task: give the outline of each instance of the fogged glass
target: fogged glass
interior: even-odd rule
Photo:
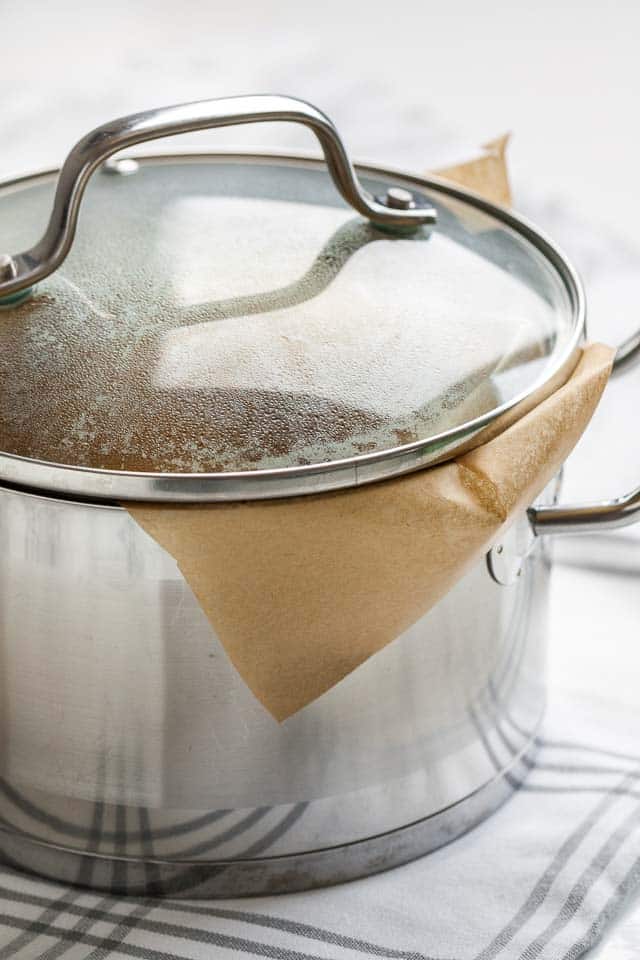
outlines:
[[[30,302],[0,312],[0,450],[59,463],[123,470],[185,472],[242,471],[328,461],[398,447],[465,423],[532,387],[572,333],[571,307],[561,278],[532,244],[497,220],[435,191],[429,197],[440,213],[436,228],[395,234],[375,228],[344,205],[323,169],[286,163],[190,160],[143,164],[134,176],[95,175],[86,194],[74,247],[62,267],[39,286]],[[40,236],[52,204],[53,182],[47,179],[0,195],[0,250],[26,249]],[[384,193],[387,183],[364,180],[372,194]]]

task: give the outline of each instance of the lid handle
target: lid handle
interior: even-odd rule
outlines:
[[[312,130],[320,142],[330,174],[339,193],[355,210],[376,224],[384,226],[415,227],[436,221],[436,212],[424,197],[393,187],[384,198],[375,198],[362,188],[339,135],[330,119],[314,106],[295,98],[273,95],[256,95],[203,101],[151,110],[114,120],[95,129],[80,140],[70,152],[60,171],[52,213],[46,230],[40,241],[28,251],[11,256],[0,254],[0,298],[5,304],[23,299],[31,286],[57,269],[68,254],[73,241],[80,203],[88,180],[97,167],[115,152],[142,142],[176,134],[223,126],[268,121],[301,123]]]

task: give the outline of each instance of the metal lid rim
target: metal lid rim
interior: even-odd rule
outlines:
[[[583,286],[578,273],[561,250],[527,220],[467,189],[451,184],[437,176],[421,176],[392,168],[356,163],[356,171],[366,177],[390,177],[461,200],[501,221],[525,237],[552,265],[563,282],[571,304],[574,326],[572,336],[552,368],[514,398],[473,420],[434,436],[397,447],[336,461],[255,471],[200,474],[126,472],[47,462],[0,452],[0,482],[42,492],[99,501],[130,500],[157,502],[202,503],[268,499],[315,494],[351,488],[405,474],[447,460],[500,417],[515,411],[547,386],[572,372],[586,328],[586,304]],[[287,162],[323,168],[324,160],[308,153],[269,151],[187,150],[135,155],[140,162],[200,161]],[[0,182],[0,189],[20,186],[29,181],[56,175],[56,169],[48,169]]]

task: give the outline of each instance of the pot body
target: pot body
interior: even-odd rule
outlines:
[[[346,879],[406,861],[468,829],[505,798],[524,774],[544,704],[546,609],[549,564],[542,541],[534,545],[514,583],[500,586],[490,575],[484,557],[432,611],[322,697],[280,725],[265,711],[238,675],[172,558],[119,507],[59,500],[0,487],[0,849],[6,859],[52,877],[125,892],[209,896],[296,889]]]

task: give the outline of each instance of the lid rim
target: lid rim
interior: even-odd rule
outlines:
[[[405,474],[446,460],[482,442],[481,434],[500,417],[508,414],[518,417],[518,409],[539,402],[567,379],[576,364],[585,330],[586,307],[584,290],[578,274],[561,250],[525,219],[469,190],[459,187],[437,177],[423,177],[388,167],[354,164],[359,176],[400,178],[410,184],[461,200],[499,220],[528,240],[554,268],[566,290],[572,311],[573,329],[571,338],[551,369],[541,376],[526,390],[477,418],[433,436],[400,446],[334,461],[253,471],[218,473],[151,473],[118,471],[40,461],[0,451],[0,487],[3,482],[37,491],[99,501],[127,500],[196,503],[270,499],[315,494],[351,488]],[[324,160],[306,153],[256,152],[206,150],[135,155],[137,160],[150,163],[177,160],[236,160],[246,162],[288,162],[316,167],[325,167]],[[49,169],[0,182],[0,189],[7,189],[32,180],[54,175],[57,171]]]

